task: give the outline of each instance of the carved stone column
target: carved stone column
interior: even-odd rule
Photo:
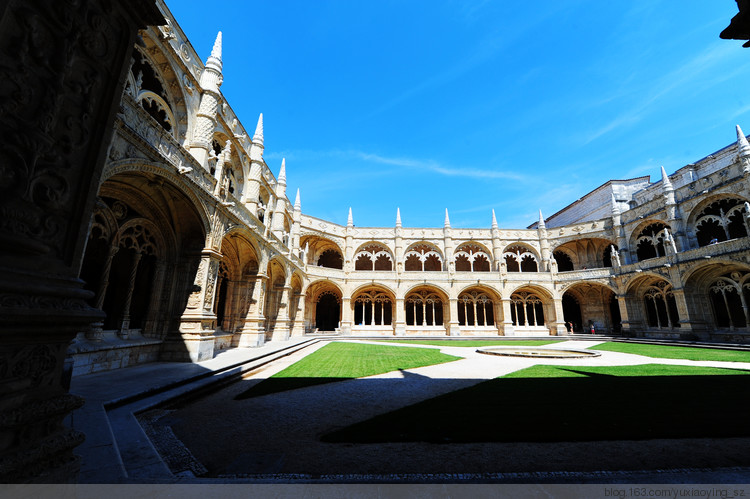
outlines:
[[[152,288],[150,294],[150,301],[142,331],[149,337],[158,337],[157,331],[158,317],[163,311],[163,301],[162,297],[167,264],[164,260],[159,259],[156,264],[153,280]]]
[[[505,298],[501,300],[503,313],[502,314],[502,334],[506,336],[513,336],[514,332],[514,327],[512,321],[511,307],[514,306],[509,298]]]
[[[628,302],[626,295],[617,295],[617,299],[621,317],[621,322],[622,334],[625,336],[632,336],[634,332],[634,328],[632,327],[630,319],[629,320]]]
[[[214,348],[214,333],[216,326],[216,316],[213,311],[213,303],[216,292],[215,286],[217,279],[221,255],[213,250],[206,248],[201,252],[201,259],[192,290],[188,300],[186,308],[180,319],[180,331],[182,345],[172,345],[173,352],[177,353],[181,349],[186,360],[197,362],[213,358]],[[171,357],[177,359],[179,355]]]
[[[130,319],[130,311],[135,282],[140,262],[143,254],[139,251],[136,251],[133,256],[130,270],[129,281],[128,281],[125,301],[123,307],[123,315],[119,331],[119,335],[124,339],[128,339],[129,335]]]
[[[290,338],[290,320],[289,313],[291,288],[288,277],[281,289],[281,297],[279,301],[279,308],[272,336],[272,340],[277,341],[284,341]]]
[[[674,329],[682,334],[689,334],[693,332],[694,326],[689,312],[691,307],[688,307],[686,296],[683,288],[673,288],[673,294],[677,308],[679,319],[679,328]]]
[[[553,304],[555,315],[555,320],[550,322],[550,334],[560,336],[568,334],[564,324],[564,315],[562,303],[562,299],[560,298],[553,299]]]
[[[3,141],[0,150],[0,369],[3,389],[0,396],[0,479],[1,483],[37,481],[50,483],[72,481],[79,465],[72,449],[83,441],[83,434],[66,428],[62,420],[83,401],[68,393],[70,372],[63,368],[67,347],[78,331],[86,331],[91,323],[102,319],[104,314],[85,303],[94,294],[85,290],[78,277],[102,169],[137,32],[141,26],[165,23],[153,0],[136,0],[126,3],[98,0],[60,1],[51,0],[5,0],[0,8],[0,132]]]
[[[304,335],[305,331],[305,295],[300,292],[295,293],[295,298],[297,309],[294,322],[291,333],[291,337],[299,337]]]
[[[402,336],[406,334],[406,316],[404,298],[402,297],[397,297],[395,304],[395,336]]]
[[[493,301],[493,311],[495,326],[497,328],[499,337],[504,335],[504,324],[502,319],[500,318],[505,316],[504,308],[502,302],[497,302]]]
[[[351,301],[351,297],[347,296],[343,296],[341,304],[341,316],[342,318],[340,326],[341,332],[345,335],[350,335],[352,330],[353,317],[352,310]]]
[[[451,336],[460,336],[460,328],[458,318],[458,298],[449,298],[450,316],[450,320],[448,324],[448,334]]]
[[[101,277],[97,291],[94,307],[99,310],[102,310],[104,301],[108,287],[112,262],[114,257],[119,250],[119,246],[116,244],[112,244],[109,249],[102,271]],[[101,341],[103,334],[103,327],[104,323],[102,321],[98,321],[92,324],[86,334],[86,338],[92,341]]]
[[[263,291],[268,276],[259,273],[258,275],[249,277],[251,289],[250,294],[250,301],[248,305],[248,310],[243,328],[240,332],[238,347],[255,347],[263,345],[265,340],[264,327],[263,305],[265,298]]]

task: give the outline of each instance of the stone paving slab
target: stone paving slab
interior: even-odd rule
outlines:
[[[526,463],[544,461],[550,471],[570,462],[590,463],[597,454],[615,456],[633,453],[633,442],[584,442],[525,444],[452,444],[448,446],[428,443],[328,444],[319,441],[320,435],[399,408],[537,364],[578,366],[583,365],[632,365],[656,363],[725,367],[750,368],[746,363],[705,362],[647,358],[638,355],[603,352],[601,357],[582,359],[552,359],[497,357],[479,354],[472,347],[428,346],[466,359],[456,361],[305,388],[242,400],[233,400],[234,396],[247,389],[244,381],[207,397],[164,418],[162,424],[171,426],[176,434],[214,475],[232,476],[250,473],[334,473],[349,470],[358,473],[444,473],[451,469],[457,472],[486,471],[502,466],[522,466]],[[648,468],[648,458],[675,451],[674,442],[655,440],[640,443],[630,465]],[[716,454],[729,443],[706,439],[693,439],[682,442],[683,448],[704,448]],[[598,340],[558,343],[557,348],[596,346]],[[197,433],[194,428],[198,421],[211,421],[210,426]],[[734,439],[733,446],[746,446],[750,439]],[[517,463],[507,462],[507,456],[513,456]],[[553,408],[549,423],[555,425]],[[216,441],[222,442],[220,452],[216,447]],[[498,414],[498,424],[502,424],[502,414]],[[227,439],[228,433],[237,437]]]
[[[78,483],[113,483],[128,480],[128,463],[132,463],[130,471],[149,477],[157,476],[170,477],[169,471],[164,465],[140,426],[133,416],[134,412],[145,409],[166,399],[187,393],[199,387],[216,381],[216,372],[221,378],[234,375],[253,362],[262,362],[266,356],[272,356],[312,340],[304,337],[270,343],[258,348],[246,349],[234,349],[220,353],[212,359],[198,363],[185,363],[163,362],[135,366],[118,370],[73,377],[70,392],[84,398],[86,403],[70,415],[68,423],[72,428],[83,432],[86,436],[84,443],[75,450],[83,458]],[[113,405],[128,400],[134,400],[123,408],[106,410]]]
[[[476,348],[393,343],[371,341],[375,344],[403,347],[434,348],[463,360],[305,388],[242,400],[233,400],[234,396],[328,343],[323,342],[248,373],[242,380],[166,414],[158,423],[172,428],[176,435],[213,474],[226,477],[276,476],[280,473],[340,473],[355,468],[357,473],[434,473],[436,477],[447,470],[458,472],[486,472],[511,455],[519,465],[546,458],[552,471],[563,462],[588,460],[597,453],[633,453],[631,442],[605,442],[536,444],[531,452],[528,444],[455,444],[449,446],[427,443],[350,445],[323,444],[318,438],[322,434],[386,412],[537,364],[564,365],[631,365],[657,363],[750,369],[750,363],[715,362],[649,358],[631,354],[603,351],[601,357],[582,359],[553,359],[498,357],[476,353]],[[143,388],[161,384],[180,376],[167,374],[160,366],[137,366],[141,373],[125,372],[94,374],[74,380],[74,393],[87,392],[93,396],[77,414],[77,427],[86,428],[93,420],[96,424],[84,452],[83,482],[113,481],[112,472],[118,465],[112,457],[121,453],[135,465],[119,463],[118,481],[170,481],[189,478],[172,476],[164,467],[140,428],[133,427],[133,412],[147,409],[152,402],[132,404],[110,411],[111,424],[124,448],[118,449],[108,427],[107,415],[96,402],[119,396],[120,390],[102,386],[103,381],[117,382],[117,374],[124,374],[124,393],[137,392]],[[749,446],[750,439],[734,439],[734,443],[693,439],[683,445],[702,446],[714,452],[723,445]],[[550,344],[544,348],[587,348],[607,340],[594,338]],[[639,446],[641,453],[675,452],[673,442],[650,441]],[[244,352],[232,351],[222,359],[212,359],[209,370],[235,364]],[[163,368],[191,377],[198,371],[194,364],[168,364]],[[247,350],[255,355],[260,349]],[[554,413],[549,422],[554,425]]]

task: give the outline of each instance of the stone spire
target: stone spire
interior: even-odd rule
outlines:
[[[217,113],[222,100],[219,88],[223,82],[221,52],[221,32],[219,32],[211,54],[206,63],[205,68],[201,73],[199,84],[202,90],[201,98],[194,125],[192,141],[190,145],[190,152],[207,171],[210,167],[208,162],[213,136],[217,121]]]
[[[401,217],[400,212],[400,208],[397,207],[396,223],[396,227],[401,227],[402,225]]]
[[[353,208],[349,207],[347,223],[347,227],[353,227],[353,220],[352,209]]]
[[[738,157],[742,167],[742,171],[744,176],[750,176],[750,145],[747,139],[741,129],[739,125],[736,126],[737,137],[738,153]]]
[[[497,229],[498,227],[495,211],[496,210],[492,209],[492,217],[491,228],[493,229]]]
[[[449,217],[448,210],[446,207],[445,212],[444,228],[449,228],[451,227]]]
[[[277,183],[286,186],[286,173],[285,158],[282,158],[282,161]]]
[[[546,226],[544,220],[541,209],[539,211],[539,217],[538,228],[541,229],[546,229]]]
[[[674,190],[673,186],[663,166],[661,166],[662,186],[665,192]]]
[[[264,142],[263,117],[263,113],[260,113],[255,132],[252,141],[253,145],[258,145],[262,149],[264,146]]]
[[[737,140],[738,152],[739,157],[742,158],[750,156],[750,144],[747,139],[739,125],[736,125]]]
[[[294,211],[301,211],[300,189],[298,187],[296,194],[294,206]]]
[[[211,67],[221,72],[223,67],[222,64],[222,33],[223,32],[219,31],[216,39],[213,46],[211,54],[207,60],[206,67]]]

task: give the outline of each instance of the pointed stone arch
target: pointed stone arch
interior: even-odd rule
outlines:
[[[694,245],[700,247],[714,243],[742,237],[747,237],[750,232],[750,226],[748,226],[748,200],[743,197],[730,193],[721,193],[701,201],[691,211],[688,217],[688,235]]]
[[[455,266],[455,270],[459,272],[463,271],[474,272],[490,272],[493,263],[492,256],[492,252],[485,246],[474,241],[469,241],[459,245],[453,255]]]
[[[334,331],[340,328],[340,324],[342,319],[342,311],[343,291],[337,283],[329,280],[320,280],[312,282],[308,285],[305,293],[305,311],[306,309],[305,319],[311,330],[326,331]]]
[[[501,262],[501,268],[505,268],[506,272],[538,272],[540,268],[541,258],[535,249],[529,245],[521,243],[513,243],[505,248],[502,254],[503,262]]]
[[[373,241],[360,245],[357,249],[353,257],[355,270],[360,271],[390,271],[394,270],[394,259],[393,254],[390,249],[385,244],[378,242]]]
[[[426,241],[419,241],[408,246],[404,254],[404,267],[405,271],[440,271],[444,270],[443,264],[444,258],[442,251],[435,245]]]

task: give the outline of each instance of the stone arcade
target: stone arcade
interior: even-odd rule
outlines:
[[[738,125],[736,142],[669,175],[663,170],[655,183],[648,177],[610,181],[555,214],[524,229],[500,229],[493,213],[488,213],[489,228],[452,228],[447,210],[442,228],[405,228],[397,210],[393,227],[355,227],[351,209],[346,227],[303,214],[300,191],[291,202],[286,191],[286,163],[282,161],[276,177],[265,161],[263,114],[253,129],[246,129],[222,94],[222,33],[204,65],[164,3],[140,5],[127,15],[114,1],[39,2],[3,10],[0,117],[6,144],[0,153],[4,191],[2,205],[3,274],[0,278],[3,331],[3,391],[0,475],[12,478],[69,476],[76,463],[70,451],[83,437],[62,427],[61,419],[82,402],[68,394],[62,366],[66,351],[74,376],[156,360],[201,361],[224,349],[249,347],[321,331],[357,336],[522,336],[565,335],[568,321],[578,331],[654,337],[746,342],[750,331],[750,145]],[[76,40],[67,45],[46,44],[47,38]]]

